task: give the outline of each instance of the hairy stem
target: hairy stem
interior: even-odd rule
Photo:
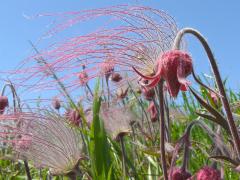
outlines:
[[[165,180],[168,180],[167,167],[165,153],[165,126],[164,109],[164,100],[163,83],[165,81],[161,80],[158,87],[159,89],[159,99],[160,115],[160,145],[161,161],[162,169],[164,177]]]
[[[212,52],[207,42],[203,36],[197,30],[190,28],[184,28],[178,32],[173,45],[173,49],[180,49],[180,46],[181,40],[184,34],[191,34],[193,35],[200,41],[204,48],[206,52],[210,62],[215,78],[217,86],[221,96],[221,101],[222,103],[227,117],[228,123],[232,138],[233,138],[235,148],[239,159],[240,159],[240,140],[236,125],[235,125],[233,117],[229,104],[226,93],[224,87],[218,68],[216,61]]]

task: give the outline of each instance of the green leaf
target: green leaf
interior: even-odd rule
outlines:
[[[95,95],[93,105],[93,122],[91,127],[90,136],[90,144],[89,142],[90,155],[91,163],[94,179],[101,180],[106,180],[109,174],[109,170],[111,167],[110,162],[111,164],[111,159],[109,143],[108,142],[106,132],[103,125],[103,122],[100,120],[99,115],[101,103],[101,98],[98,97],[98,93],[99,85],[95,90]]]

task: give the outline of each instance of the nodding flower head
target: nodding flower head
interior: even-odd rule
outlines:
[[[53,97],[52,104],[53,108],[57,110],[59,110],[61,108],[61,104],[59,99],[55,97],[54,99]]]
[[[114,140],[118,141],[120,137],[126,135],[130,133],[131,129],[131,128],[130,124],[134,122],[137,119],[129,109],[125,107],[126,108],[118,107],[114,107],[112,104],[109,108],[107,104],[102,104],[100,114],[100,116],[104,123],[104,126],[106,130]]]
[[[45,110],[41,109],[41,113],[35,113],[31,112],[27,113],[16,113],[3,116],[0,116],[0,120],[8,120],[10,125],[1,128],[6,128],[5,134],[9,132],[8,137],[3,139],[1,135],[0,140],[4,140],[13,150],[15,157],[19,159],[28,160],[33,163],[36,168],[49,168],[51,175],[65,175],[75,170],[75,169],[79,162],[83,158],[82,147],[82,140],[80,135],[78,131],[74,128],[70,127],[68,123],[65,118],[61,117],[58,113]],[[21,126],[16,126],[16,121],[21,122]]]
[[[87,84],[88,83],[88,79],[89,79],[88,75],[84,69],[83,71],[78,74],[79,82],[80,80],[80,85],[83,86]]]
[[[3,113],[5,109],[9,104],[8,99],[8,97],[4,96],[0,96],[0,114],[4,114]]]
[[[157,115],[158,117],[158,115],[156,107],[153,101],[151,101],[147,110],[150,114],[150,118],[152,122],[156,122],[158,119]]]
[[[67,121],[68,119],[70,123],[76,126],[79,126],[81,121],[81,117],[78,111],[76,110],[71,109],[69,110],[65,113],[65,115],[67,119]]]
[[[186,91],[188,86],[190,85],[190,82],[186,80],[186,78],[192,71],[192,60],[190,56],[185,52],[178,50],[173,50],[165,52],[157,61],[157,66],[155,75],[151,76],[146,76],[144,75],[135,68],[132,68],[144,79],[150,81],[148,84],[142,84],[147,88],[152,88],[156,86],[161,79],[165,80],[166,82],[167,88],[169,92],[172,97],[177,97],[179,90]]]
[[[122,76],[118,73],[112,73],[110,80],[114,82],[118,82],[122,80]]]
[[[196,176],[197,178],[197,180],[221,180],[221,178],[220,171],[216,169],[206,166],[204,167],[198,171]]]
[[[169,175],[169,179],[174,180],[186,180],[191,177],[191,174],[189,172],[185,171],[184,172],[181,168],[175,167],[170,171]]]

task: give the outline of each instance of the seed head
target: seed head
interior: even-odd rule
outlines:
[[[216,169],[206,166],[204,167],[198,171],[196,176],[197,178],[197,180],[221,180],[221,178],[220,171]]]
[[[61,117],[58,113],[46,111],[42,109],[40,112],[44,114],[34,113],[17,113],[10,115],[10,114],[0,118],[11,121],[8,126],[5,126],[10,138],[7,139],[9,146],[12,146],[17,158],[20,159],[28,160],[33,163],[36,168],[49,168],[51,175],[64,175],[74,170],[79,161],[83,157],[82,150],[82,142],[81,137],[79,133],[76,129],[69,126],[65,118]],[[21,126],[16,126],[14,122],[20,122]]]
[[[0,114],[4,114],[3,113],[5,109],[9,104],[8,99],[8,97],[4,96],[0,96]]]
[[[104,123],[104,126],[106,130],[111,136],[114,140],[119,140],[119,137],[125,135],[129,133],[131,128],[130,124],[134,121],[136,120],[136,118],[130,110],[126,108],[116,107],[111,106],[109,107],[105,104],[104,103],[101,107],[100,116]]]

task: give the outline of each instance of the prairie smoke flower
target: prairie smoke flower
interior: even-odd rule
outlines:
[[[77,110],[73,110],[72,109],[68,110],[65,114],[65,115],[68,121],[72,124],[76,126],[79,126],[81,121],[81,117],[78,111]]]
[[[8,97],[4,96],[0,96],[0,114],[4,114],[3,113],[5,109],[9,104],[8,99]]]
[[[61,104],[59,99],[55,97],[54,99],[53,97],[52,104],[53,108],[57,110],[59,110],[61,108]]]
[[[146,76],[144,75],[135,68],[134,69],[143,79],[151,81],[147,84],[142,84],[147,88],[154,88],[162,78],[166,81],[168,91],[172,97],[177,97],[179,90],[186,91],[190,83],[186,78],[187,76],[191,74],[192,70],[192,60],[190,56],[185,52],[178,50],[172,50],[166,52],[158,59],[157,63],[157,67],[155,75],[151,76]]]
[[[156,107],[153,101],[151,101],[147,110],[150,114],[150,118],[152,122],[156,122],[158,118],[157,117],[158,115]]]
[[[186,171],[184,172],[181,168],[175,167],[170,171],[169,175],[169,179],[172,180],[186,180],[191,177],[191,174],[190,173]]]
[[[129,109],[120,107],[112,107],[114,106],[107,107],[106,103],[101,106],[100,116],[104,123],[104,126],[106,130],[114,140],[119,140],[120,136],[123,136],[129,133],[130,133],[131,128],[130,124],[135,121],[136,121],[136,117],[133,114]]]
[[[103,8],[71,13],[61,14],[57,14],[61,22],[57,21],[55,27],[45,34],[48,36],[55,35],[62,30],[78,23],[87,23],[90,21],[96,21],[100,18],[108,18],[104,26],[93,32],[71,38],[63,42],[55,43],[54,47],[49,47],[47,51],[40,51],[39,54],[32,56],[22,62],[23,67],[11,73],[17,75],[17,79],[12,78],[17,85],[27,87],[31,86],[35,89],[59,90],[56,87],[57,81],[45,72],[54,71],[58,76],[59,81],[64,82],[69,93],[82,86],[77,75],[82,64],[86,65],[86,70],[89,80],[99,77],[106,76],[107,78],[115,71],[124,72],[128,75],[125,81],[131,82],[137,79],[137,75],[132,71],[132,66],[136,66],[139,71],[145,74],[150,74],[154,73],[156,61],[163,52],[170,50],[177,31],[176,24],[172,17],[162,11],[148,7],[120,5],[118,6]],[[44,64],[31,65],[33,59],[38,59],[42,58],[47,62]],[[18,76],[23,73],[26,76]]]
[[[206,166],[204,167],[198,171],[196,176],[197,178],[197,180],[221,180],[221,178],[220,171],[216,169]]]
[[[12,122],[12,125],[2,127],[8,129],[9,135],[11,138],[7,140],[12,147],[18,159],[28,160],[33,163],[36,168],[49,168],[51,175],[65,175],[75,170],[76,166],[78,166],[79,161],[82,157],[82,141],[79,133],[75,129],[70,127],[66,121],[66,119],[57,114],[53,112],[43,111],[45,112],[41,114],[35,113],[18,113],[10,115],[5,115],[4,117],[0,117],[1,120],[11,121],[15,122],[17,121],[21,122],[21,126],[17,127]]]

